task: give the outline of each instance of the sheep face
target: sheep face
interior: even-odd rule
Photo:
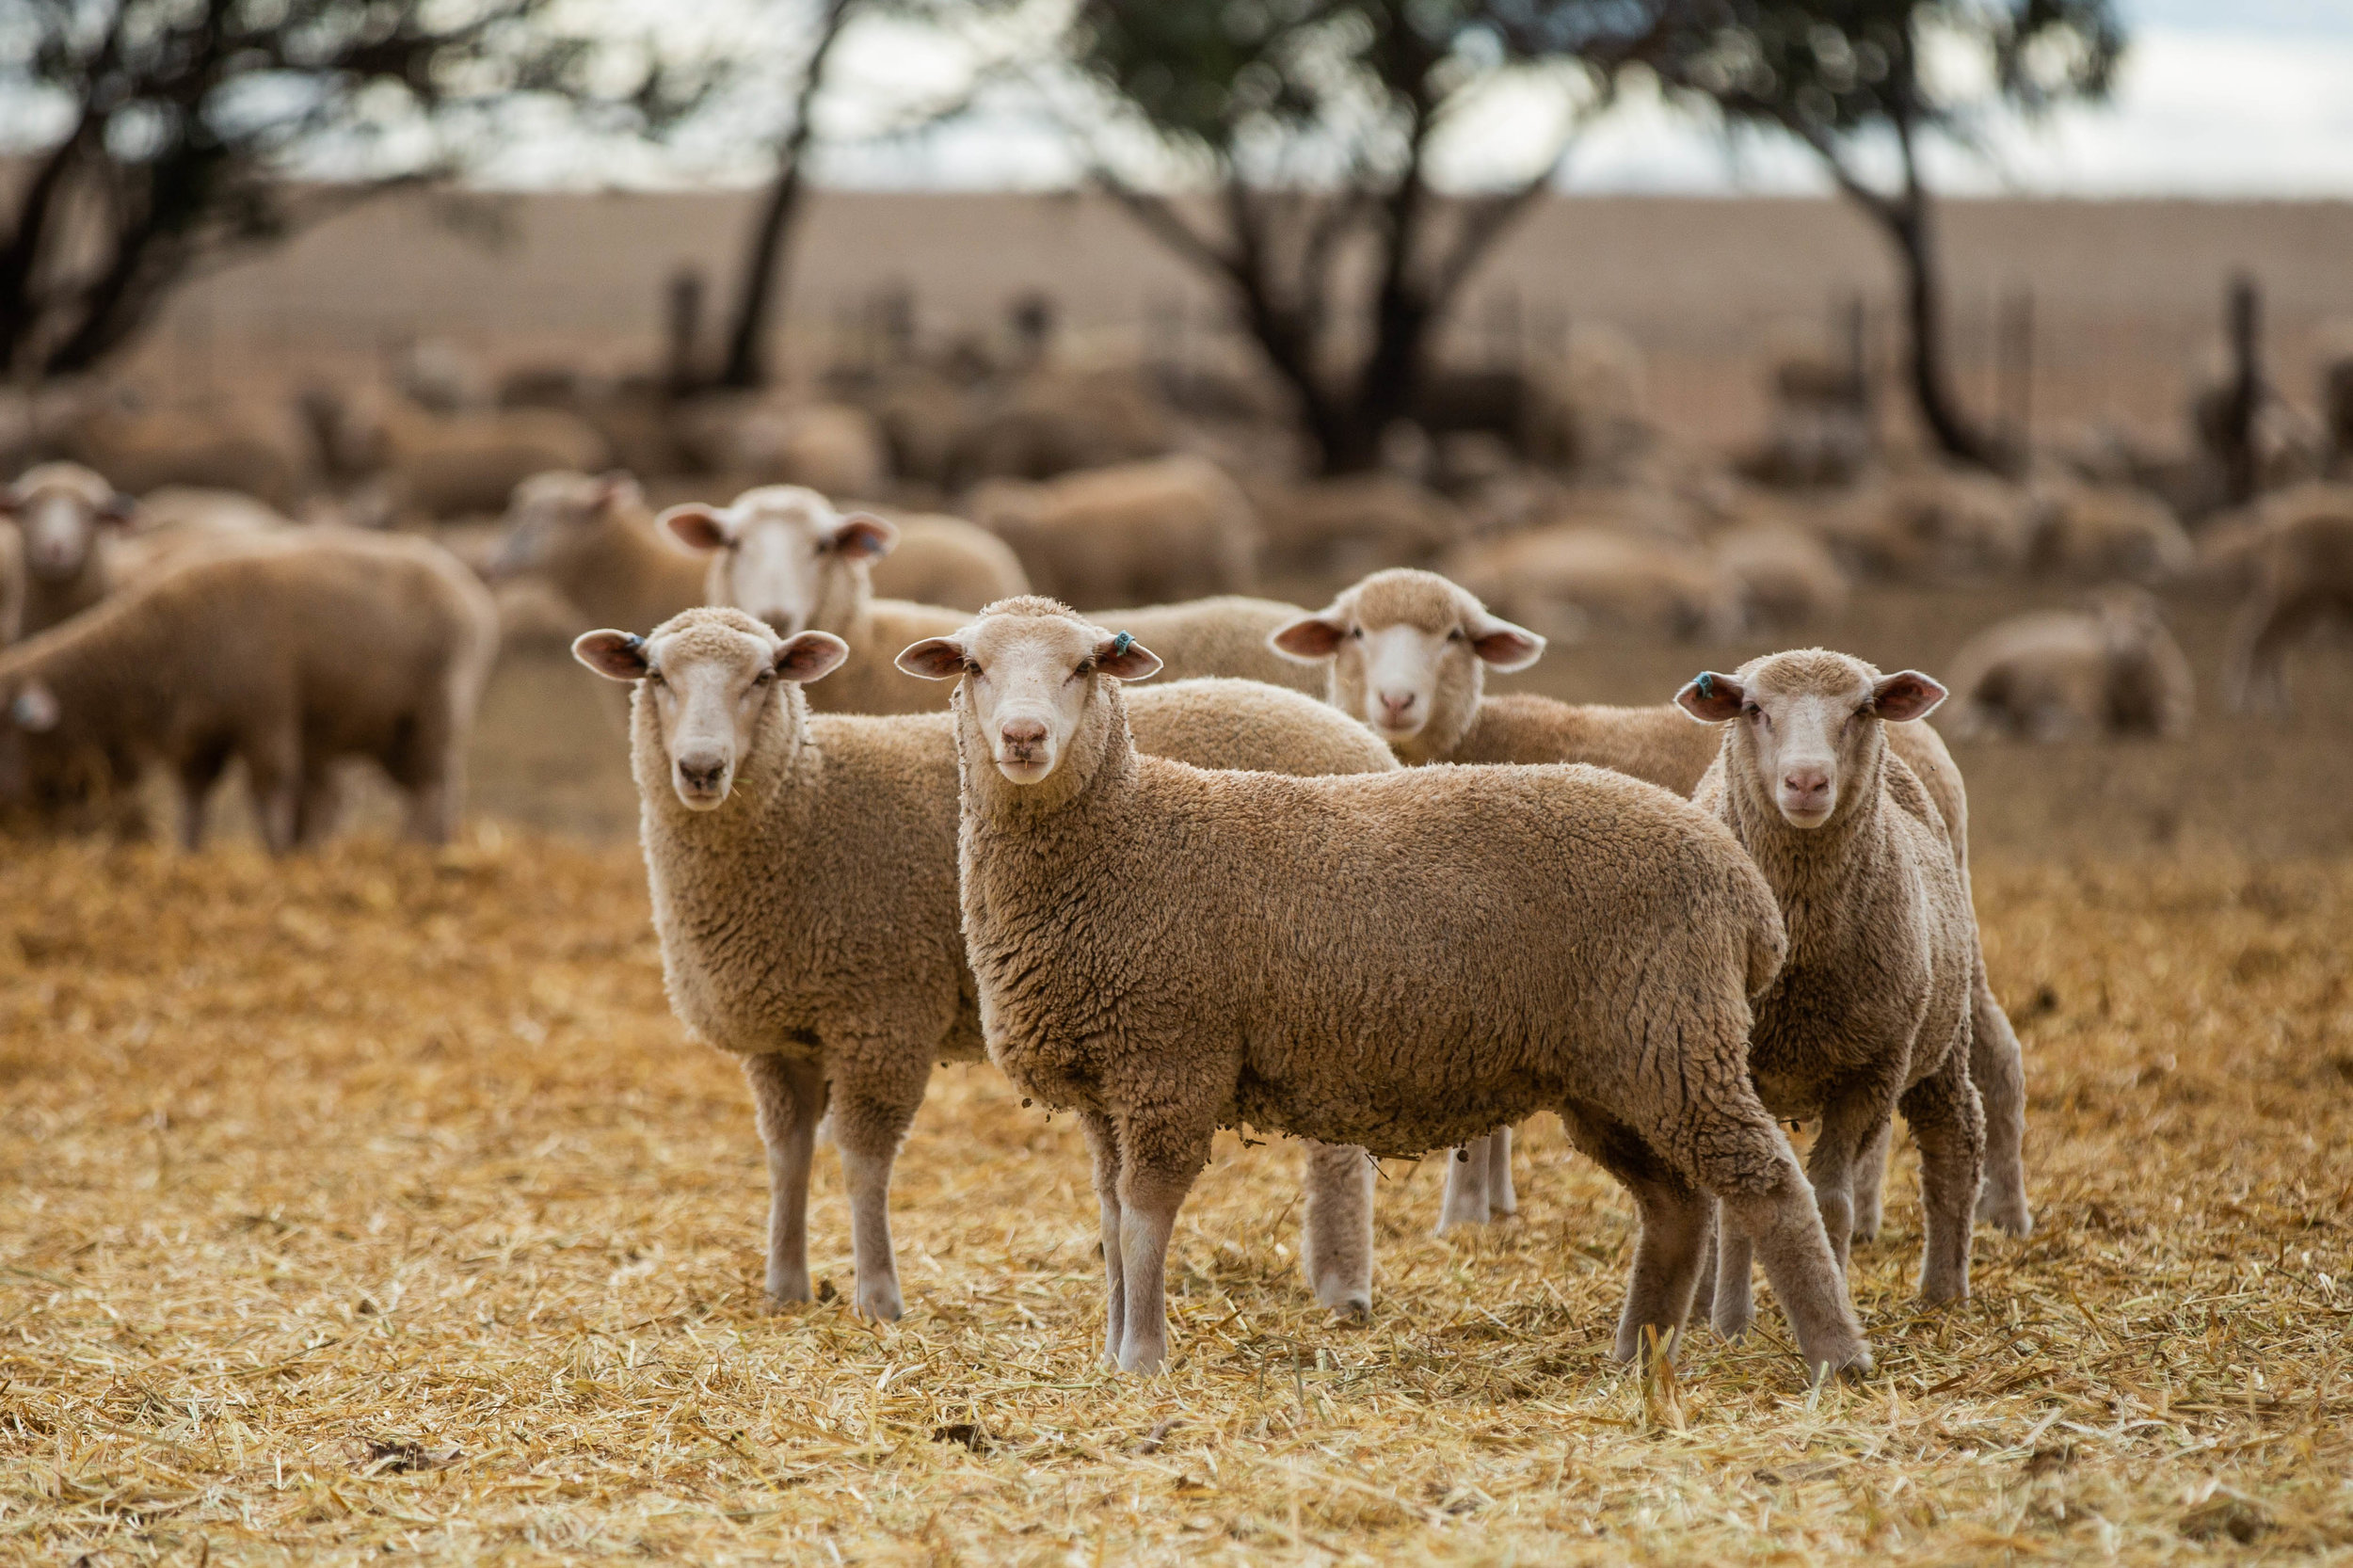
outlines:
[[[670,508],[662,515],[661,524],[688,548],[712,555],[705,594],[710,602],[741,608],[787,637],[809,627],[822,611],[850,605],[857,596],[859,569],[888,552],[897,542],[897,529],[884,520],[864,513],[841,515],[818,492],[800,487],[776,486],[747,490],[725,510],[696,504]]]
[[[25,804],[32,791],[32,753],[40,739],[56,730],[62,715],[57,698],[44,683],[36,679],[24,681],[6,696],[5,708],[0,710],[0,806],[14,808]]]
[[[1125,633],[1113,633],[1066,614],[987,615],[954,636],[927,639],[904,650],[896,663],[905,673],[937,680],[961,677],[971,720],[1000,774],[1013,784],[1039,784],[1053,775],[1096,697],[1098,676],[1124,680],[1143,680],[1159,671],[1162,661]]]
[[[1368,725],[1393,745],[1407,745],[1434,725],[1450,739],[1466,722],[1481,698],[1485,666],[1510,672],[1529,666],[1545,650],[1544,637],[1493,616],[1468,592],[1435,573],[1403,568],[1373,574],[1353,586],[1326,610],[1277,629],[1269,638],[1276,652],[1300,662],[1331,664],[1330,701]]]
[[[691,611],[644,638],[614,630],[586,632],[573,644],[576,659],[601,676],[638,683],[637,701],[651,708],[654,738],[667,762],[669,782],[680,802],[691,811],[715,811],[728,797],[740,765],[779,710],[779,682],[808,682],[833,671],[847,656],[847,644],[826,632],[808,632],[782,640],[741,613],[713,614]]]
[[[136,503],[119,493],[96,473],[76,465],[50,463],[28,472],[0,498],[0,512],[14,518],[21,533],[25,568],[32,576],[47,582],[71,582],[85,569],[102,529],[129,520]]]
[[[1766,794],[1785,823],[1803,831],[1821,828],[1836,817],[1841,801],[1876,776],[1885,742],[1881,724],[1922,718],[1945,697],[1945,687],[1915,670],[1882,676],[1871,665],[1844,654],[1809,649],[1773,655],[1744,665],[1737,677],[1706,671],[1678,693],[1676,700],[1691,716],[1704,722],[1732,724],[1725,761],[1736,786]]]
[[[618,470],[597,476],[560,471],[535,475],[515,487],[504,519],[504,533],[488,573],[493,581],[552,568],[568,552],[581,548],[597,531],[616,520],[643,510],[644,497],[633,476]]]

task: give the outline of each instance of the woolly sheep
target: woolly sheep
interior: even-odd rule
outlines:
[[[695,1035],[743,1057],[769,1155],[772,1194],[765,1285],[776,1301],[808,1300],[805,1206],[814,1129],[827,1101],[849,1187],[858,1312],[896,1319],[902,1304],[888,1233],[887,1193],[892,1160],[921,1099],[933,1062],[980,1056],[981,1025],[958,925],[954,737],[946,712],[880,718],[812,714],[802,689],[840,665],[848,647],[823,631],[782,638],[740,610],[708,607],[685,612],[642,639],[615,630],[586,633],[575,646],[582,662],[608,678],[635,682],[632,739],[647,863],[672,1005]],[[1303,696],[1241,681],[1186,681],[1137,695],[1136,726],[1146,745],[1200,762],[1298,772],[1385,772],[1396,764],[1363,728]],[[1318,1146],[1309,1150],[1304,1261],[1321,1302],[1363,1311],[1370,1304],[1370,1165],[1361,1150]]]
[[[515,488],[504,514],[502,540],[486,575],[495,582],[528,576],[542,579],[578,612],[575,632],[584,625],[654,626],[701,602],[707,564],[674,544],[656,526],[636,480],[619,471],[600,475],[560,470],[533,475]]]
[[[872,416],[858,408],[837,405],[817,405],[790,410],[762,407],[744,411],[732,424],[719,467],[745,488],[767,485],[802,485],[829,495],[861,495],[878,492],[889,479],[888,455],[882,430]]]
[[[961,632],[911,646],[901,664],[955,685],[964,927],[992,1059],[1029,1095],[1080,1112],[1095,1159],[1109,1291],[1105,1356],[1125,1370],[1157,1369],[1165,1359],[1164,1265],[1173,1223],[1220,1127],[1248,1124],[1402,1156],[1458,1142],[1551,1104],[1582,1147],[1634,1191],[1643,1227],[1614,1351],[1631,1359],[1652,1334],[1671,1345],[1689,1310],[1715,1194],[1759,1246],[1809,1366],[1866,1368],[1870,1358],[1794,1158],[1747,1082],[1748,999],[1778,970],[1782,937],[1770,890],[1721,827],[1656,787],[1594,769],[1429,769],[1339,780],[1203,771],[1135,751],[1121,686],[1160,667],[1147,646],[1085,622],[1053,600],[1025,598],[1000,604]]]
[[[408,833],[429,842],[446,842],[462,810],[464,750],[472,716],[496,651],[497,623],[487,589],[444,550],[421,539],[316,530],[227,548],[127,588],[82,616],[0,654],[0,795],[23,804],[43,784],[85,769],[92,758],[119,783],[151,761],[172,771],[183,801],[182,839],[192,849],[201,840],[204,800],[232,758],[244,759],[262,835],[274,854],[315,840],[330,826],[335,798],[332,764],[351,755],[374,759],[409,796]]]
[[[503,511],[519,484],[549,471],[593,471],[604,467],[609,456],[605,441],[580,418],[564,410],[530,408],[475,410],[438,415],[397,400],[357,403],[344,411],[340,437],[346,467],[375,475],[376,500],[391,519],[440,520]]]
[[[1737,635],[1743,623],[1738,589],[1702,552],[1595,527],[1545,528],[1468,548],[1452,556],[1446,572],[1499,609],[1564,641],[1580,640],[1594,624],[1665,637],[1726,639]]]
[[[1170,452],[1176,441],[1167,413],[1141,374],[1132,367],[1108,365],[1086,368],[1046,366],[1029,372],[1001,395],[968,415],[961,408],[944,465],[949,475],[967,483],[988,479],[1044,480],[1065,474],[1145,462]]]
[[[904,674],[889,662],[893,650],[923,637],[952,633],[970,618],[961,611],[876,598],[872,582],[873,564],[889,556],[898,535],[892,523],[868,513],[842,514],[818,493],[799,487],[765,487],[746,492],[726,508],[690,503],[665,510],[660,521],[686,547],[710,553],[706,600],[744,608],[783,632],[823,629],[844,640],[852,651],[845,668],[808,694],[812,705],[824,712],[914,712],[944,707],[945,688]],[[1156,637],[1167,648],[1172,677],[1229,676],[1307,689],[1302,671],[1265,647],[1266,632],[1299,613],[1294,607],[1240,597],[1110,612],[1137,635]]]
[[[1970,1073],[1971,992],[1979,946],[1966,883],[1932,798],[1886,741],[1886,724],[1922,719],[1946,696],[1944,687],[1915,670],[1885,675],[1863,661],[1816,648],[1750,660],[1734,677],[1703,672],[1675,699],[1697,721],[1722,728],[1721,752],[1694,794],[1694,805],[1721,818],[1776,892],[1789,942],[1782,970],[1758,1000],[1748,1064],[1761,1099],[1776,1117],[1820,1118],[1806,1166],[1829,1240],[1843,1269],[1855,1228],[1857,1185],[1871,1181],[1895,1111],[1900,1106],[1920,1152],[1926,1242],[1919,1291],[1929,1303],[1966,1299],[1973,1214],[1979,1198],[1985,1128]],[[1721,1236],[1712,1316],[1719,1333],[1737,1337],[1750,1326],[1750,1242],[1726,1227]]]
[[[251,496],[284,513],[296,506],[312,474],[310,441],[296,421],[282,410],[226,404],[216,408],[132,411],[111,408],[92,408],[70,424],[59,444],[66,456],[106,475],[124,491],[141,494],[168,486],[186,486],[233,491]]]
[[[1990,474],[1961,470],[1929,469],[1898,474],[1857,489],[1849,500],[1820,515],[1817,524],[1826,543],[1858,571],[1881,577],[1914,581],[1944,582],[2010,574],[2025,565],[2035,538],[2035,523],[2027,495],[2016,486]]]
[[[1090,603],[1154,603],[1245,591],[1255,580],[1258,525],[1247,499],[1231,479],[1209,461],[1187,456],[1084,471],[1036,485],[1002,480],[982,484],[967,497],[964,512],[1011,545],[1038,591]]]
[[[13,521],[0,515],[0,648],[13,642],[21,635],[27,584],[23,553],[22,536]]]
[[[964,519],[941,514],[913,513],[875,508],[899,530],[897,546],[871,567],[874,593],[880,597],[976,613],[996,600],[1026,593],[1030,585],[1016,555],[1001,539]]]
[[[1459,507],[1436,492],[1396,474],[1375,473],[1253,488],[1250,495],[1262,521],[1268,563],[1292,569],[1322,570],[1342,568],[1358,571],[1428,562],[1468,536],[1468,521]]]
[[[2285,654],[2295,642],[2323,624],[2353,622],[2353,486],[2312,484],[2283,491],[2265,502],[2249,549],[2254,584],[2233,619],[2227,665],[2230,694],[2236,709],[2286,712]]]
[[[1279,630],[1270,641],[1284,656],[1328,669],[1328,699],[1373,728],[1406,763],[1586,763],[1614,769],[1688,797],[1716,760],[1720,741],[1672,704],[1635,708],[1568,704],[1532,694],[1484,695],[1485,672],[1524,669],[1541,656],[1545,639],[1495,616],[1467,590],[1432,572],[1395,570],[1371,575],[1340,594],[1329,607]],[[1983,1097],[1988,1129],[1987,1177],[1979,1216],[2019,1236],[2032,1231],[2023,1171],[2025,1096],[2022,1056],[2016,1034],[1991,988],[1980,958],[1973,983],[1972,1075]],[[1924,782],[1949,833],[1952,852],[1966,879],[1968,810],[1964,780],[1934,728],[1917,721],[1882,725],[1889,746]],[[1481,1171],[1508,1173],[1509,1128],[1497,1132],[1489,1160],[1450,1161],[1442,1224],[1481,1221],[1513,1207],[1508,1183],[1481,1187]],[[1866,1180],[1860,1194],[1858,1235],[1876,1235],[1880,1218],[1877,1182]]]
[[[2187,572],[2196,556],[2191,540],[2169,506],[2155,495],[2133,487],[2071,483],[2047,488],[2036,498],[2040,515],[2029,563],[2035,569],[2082,581],[2122,579],[2146,584],[2165,583]]]
[[[1711,550],[1718,566],[1737,586],[1749,622],[1762,626],[1793,627],[1837,616],[1845,610],[1849,591],[1849,580],[1833,553],[1817,536],[1801,528],[1772,523],[1747,523],[1716,536]]]
[[[112,557],[114,539],[136,513],[137,504],[96,472],[76,463],[51,462],[25,471],[0,496],[0,512],[13,520],[21,537],[24,580],[19,619],[20,634],[30,637],[103,600],[117,580]]]
[[[2187,660],[2166,626],[2157,602],[2143,590],[2121,584],[2092,593],[2085,610],[2031,613],[2005,619],[1973,636],[1953,657],[1949,683],[1956,696],[1944,727],[1958,738],[2005,737],[2045,742],[2137,735],[2176,738],[2186,733],[2193,707],[2193,679]]]

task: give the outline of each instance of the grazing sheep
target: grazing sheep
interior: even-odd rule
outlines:
[[[898,545],[871,567],[874,591],[879,597],[976,613],[995,600],[1027,593],[1030,584],[1017,557],[1001,539],[964,519],[939,514],[913,513],[876,508],[899,532]]]
[[[311,444],[298,424],[282,410],[225,406],[200,409],[164,409],[134,412],[106,407],[90,410],[70,425],[60,444],[66,456],[110,477],[122,490],[140,495],[164,487],[182,486],[233,491],[251,496],[285,514],[296,508],[312,478]]]
[[[2076,581],[2125,580],[2153,584],[2179,578],[2192,567],[2196,553],[2190,538],[2165,502],[2150,492],[2128,486],[2095,486],[2072,482],[2047,489],[2038,498],[2041,513],[2028,563],[2036,571],[2056,573]]]
[[[1438,493],[1396,474],[1374,473],[1288,485],[1256,487],[1250,494],[1262,521],[1268,563],[1289,569],[1366,571],[1386,566],[1417,565],[1432,560],[1467,536],[1470,525],[1460,508]]]
[[[1792,1153],[1747,1082],[1748,1001],[1778,969],[1782,937],[1770,890],[1720,826],[1656,787],[1590,768],[1417,770],[1344,780],[1200,770],[1136,752],[1120,685],[1160,668],[1150,649],[1040,598],[1000,603],[962,632],[913,645],[899,663],[955,686],[964,929],[992,1058],[1027,1093],[1080,1114],[1095,1159],[1110,1299],[1105,1355],[1125,1370],[1157,1369],[1165,1359],[1164,1266],[1171,1227],[1220,1126],[1252,1125],[1403,1156],[1460,1142],[1550,1104],[1581,1146],[1633,1190],[1644,1225],[1614,1352],[1630,1360],[1651,1334],[1671,1344],[1688,1314],[1715,1196],[1757,1244],[1810,1367],[1867,1368],[1870,1358]]]
[[[1258,525],[1246,496],[1221,470],[1199,456],[1179,456],[1077,472],[1041,484],[996,481],[980,485],[967,499],[966,514],[1011,545],[1038,591],[1086,603],[1158,603],[1245,591],[1255,580]]]
[[[1824,541],[1856,571],[1883,578],[1937,583],[2012,574],[2026,563],[2036,536],[2031,506],[2025,491],[2003,479],[1973,471],[1932,469],[1905,473],[1859,488],[1846,503],[1824,513],[1818,520]]]
[[[1847,576],[1831,551],[1817,536],[1798,527],[1772,523],[1753,523],[1737,527],[1717,536],[1711,547],[1718,566],[1737,586],[1750,624],[1775,627],[1795,627],[1835,616],[1844,611],[1850,592]]]
[[[1996,737],[2051,742],[2142,735],[2177,739],[2188,731],[2195,686],[2187,659],[2168,629],[2157,602],[2143,590],[2121,584],[2089,594],[2086,610],[2029,613],[1998,622],[1972,637],[1952,659],[1950,687],[1958,697],[1944,725],[1957,738]]]
[[[788,410],[766,407],[750,408],[733,422],[718,467],[744,488],[776,485],[804,486],[831,496],[876,494],[889,479],[888,454],[883,432],[874,418],[864,410],[840,405],[819,405]]]
[[[841,514],[815,491],[796,487],[766,487],[746,492],[726,508],[690,503],[665,510],[660,522],[687,548],[710,553],[705,600],[743,608],[786,634],[815,628],[842,638],[851,650],[846,667],[809,694],[811,705],[824,712],[884,713],[933,711],[945,705],[945,688],[901,672],[889,662],[893,651],[923,637],[952,633],[970,617],[962,611],[876,598],[871,581],[874,562],[888,559],[897,536],[893,524],[867,513]],[[1225,676],[1308,689],[1300,669],[1266,647],[1265,634],[1299,613],[1295,608],[1263,600],[1225,598],[1111,613],[1137,635],[1160,637],[1168,647],[1172,677]]]
[[[588,473],[560,470],[533,475],[515,488],[504,516],[503,539],[486,575],[494,582],[528,576],[545,581],[578,612],[573,631],[595,625],[652,626],[702,602],[707,564],[675,545],[657,528],[637,482],[626,472]]]
[[[1562,641],[1579,641],[1593,625],[1677,639],[1735,637],[1742,628],[1738,587],[1703,552],[1600,527],[1571,526],[1541,529],[1457,552],[1447,570],[1482,600]]]
[[[172,770],[183,800],[182,839],[192,849],[201,841],[204,801],[232,759],[244,759],[261,831],[273,854],[313,840],[328,828],[334,804],[333,763],[352,755],[374,759],[409,796],[408,833],[433,843],[448,840],[462,809],[464,748],[475,706],[496,652],[497,620],[487,589],[444,550],[420,539],[316,529],[296,537],[264,537],[212,553],[125,589],[86,614],[0,654],[0,796],[22,805],[47,782],[86,772],[92,758],[118,782],[152,761]]]
[[[1517,671],[1542,656],[1544,638],[1494,616],[1468,591],[1433,573],[1396,569],[1369,576],[1342,593],[1330,607],[1278,630],[1270,644],[1288,658],[1328,668],[1328,699],[1384,737],[1406,763],[1585,763],[1610,768],[1689,797],[1721,749],[1713,731],[1693,726],[1673,704],[1639,708],[1567,704],[1532,694],[1484,695],[1485,670]],[[2022,1055],[2016,1034],[1989,984],[1980,957],[1973,984],[1972,1075],[1983,1097],[1988,1129],[1987,1177],[1979,1216],[2021,1237],[2032,1230],[2022,1165],[2025,1099]],[[1948,831],[1952,854],[1966,878],[1968,808],[1964,782],[1939,735],[1924,722],[1884,724],[1888,745],[1924,782]],[[1504,1129],[1484,1167],[1476,1156],[1449,1163],[1441,1225],[1480,1222],[1514,1207],[1508,1185],[1491,1185],[1497,1167],[1508,1172],[1509,1131]],[[1860,1196],[1858,1234],[1875,1235],[1880,1218],[1877,1183],[1866,1183]]]
[[[564,410],[534,408],[480,409],[443,416],[401,402],[380,401],[345,409],[340,436],[344,464],[352,471],[376,475],[376,503],[391,519],[441,520],[503,511],[519,484],[548,471],[594,472],[608,462],[607,443],[585,422]]]
[[[19,618],[20,634],[30,637],[100,602],[114,584],[113,538],[135,516],[137,504],[97,472],[75,463],[53,462],[27,469],[0,497],[0,512],[13,520],[21,537],[24,582]]]
[[[936,1061],[978,1058],[982,1027],[958,923],[954,735],[947,713],[872,718],[811,714],[802,688],[840,666],[847,645],[822,631],[779,637],[734,608],[687,611],[643,638],[610,630],[584,634],[575,648],[584,664],[616,680],[633,681],[632,761],[641,794],[644,848],[672,1005],[696,1036],[744,1057],[772,1175],[766,1288],[778,1302],[808,1300],[805,1208],[814,1130],[828,1103],[849,1189],[858,1312],[896,1319],[902,1304],[888,1233],[889,1171]],[[1389,771],[1396,764],[1361,727],[1300,695],[1242,682],[1199,680],[1137,694],[1135,725],[1145,745],[1199,762],[1305,773]],[[1361,1150],[1318,1146],[1309,1150],[1304,1260],[1320,1301],[1337,1309],[1369,1307],[1371,1167]]]
[[[2285,654],[2297,640],[2323,625],[2353,623],[2353,486],[2309,484],[2284,491],[2265,501],[2250,549],[2254,584],[2233,619],[2227,665],[2232,702],[2240,711],[2263,709],[2283,715],[2287,710]]]
[[[1775,891],[1789,936],[1785,963],[1757,1001],[1748,1065],[1761,1099],[1775,1116],[1821,1119],[1806,1165],[1829,1240],[1843,1269],[1855,1230],[1858,1185],[1873,1184],[1893,1112],[1900,1106],[1920,1151],[1926,1240],[1919,1291],[1929,1303],[1966,1299],[1973,1215],[1979,1197],[1984,1134],[1978,1096],[1970,1079],[1971,997],[1979,947],[1967,885],[1942,818],[1922,782],[1887,744],[1885,725],[1925,718],[1946,692],[1914,670],[1887,675],[1852,657],[1811,648],[1749,661],[1735,677],[1703,672],[1675,699],[1697,721],[1722,728],[1722,751],[1692,798],[1729,827]],[[1719,1333],[1737,1337],[1750,1327],[1750,1240],[1727,1227],[1721,1236],[1712,1316]]]
[[[966,484],[991,479],[1040,481],[1073,472],[1140,463],[1161,456],[1176,444],[1166,412],[1141,376],[1127,368],[1107,366],[1084,370],[1047,366],[1023,376],[1005,394],[959,423],[946,464],[949,474]]]

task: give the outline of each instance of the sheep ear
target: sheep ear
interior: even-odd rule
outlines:
[[[582,634],[572,645],[573,656],[586,667],[610,680],[628,682],[645,678],[650,667],[642,637],[616,630],[598,630]]]
[[[1473,650],[1483,663],[1502,673],[1523,670],[1537,662],[1545,650],[1546,641],[1542,635],[1492,616],[1482,616],[1472,620],[1466,628]]]
[[[912,676],[929,680],[955,680],[965,672],[966,653],[962,645],[952,637],[935,637],[913,644],[902,651],[894,662],[897,668]]]
[[[1099,642],[1095,651],[1095,663],[1097,671],[1124,681],[1141,680],[1156,674],[1164,666],[1161,659],[1124,632]]]
[[[1297,663],[1314,664],[1333,659],[1348,630],[1329,610],[1321,614],[1303,617],[1277,628],[1268,635],[1268,645],[1275,652]]]
[[[836,670],[847,660],[849,649],[846,641],[824,632],[809,631],[801,632],[780,644],[774,652],[773,664],[776,674],[786,680],[806,684],[821,679]]]
[[[1881,719],[1890,722],[1905,722],[1925,717],[1945,700],[1948,693],[1941,683],[1918,671],[1905,670],[1882,678],[1873,685],[1873,711]]]
[[[831,535],[835,550],[847,558],[873,560],[888,554],[898,542],[899,533],[895,526],[884,519],[866,513],[856,513],[843,517]]]
[[[1677,692],[1674,701],[1695,721],[1713,724],[1728,721],[1738,713],[1745,698],[1744,687],[1735,678],[1716,672],[1704,672]]]
[[[41,681],[36,680],[27,682],[19,692],[10,706],[10,717],[19,728],[29,732],[41,733],[55,728],[61,716],[60,705],[54,693]]]
[[[673,506],[664,511],[657,520],[658,526],[689,551],[706,553],[726,550],[733,542],[725,511],[702,503],[688,503]]]

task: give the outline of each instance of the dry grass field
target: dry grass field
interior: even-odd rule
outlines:
[[[377,1558],[844,1562],[2353,1560],[2353,807],[2342,783],[2353,726],[2343,649],[2320,648],[2297,667],[2305,711],[2285,729],[2213,712],[2181,745],[1969,749],[1987,948],[2029,1053],[2031,1240],[1980,1234],[1972,1303],[1926,1314],[1910,1301],[1919,1242],[1910,1155],[1899,1160],[1888,1234],[1859,1253],[1854,1285],[1881,1365],[1864,1383],[1809,1388],[1769,1305],[1758,1342],[1734,1349],[1699,1331],[1672,1380],[1641,1377],[1607,1361],[1632,1215],[1545,1117],[1522,1143],[1522,1216],[1478,1238],[1433,1240],[1438,1170],[1391,1162],[1381,1189],[1376,1309],[1369,1324],[1327,1324],[1298,1269],[1295,1153],[1223,1139],[1176,1237],[1171,1374],[1142,1382],[1097,1369],[1102,1291],[1081,1139],[981,1066],[942,1073],[901,1163],[893,1210],[910,1312],[897,1326],[861,1325],[835,1300],[772,1314],[760,1291],[764,1164],[736,1068],[683,1038],[663,1001],[617,730],[583,673],[544,655],[511,659],[494,686],[475,760],[481,818],[460,848],[412,851],[364,832],[322,855],[272,865],[240,839],[195,856],[148,847],[14,841],[0,848],[0,1560],[261,1562]],[[1872,593],[1825,640],[1930,668],[2014,595]],[[1741,648],[1564,649],[1534,673],[1563,695],[1645,700]],[[812,1211],[813,1272],[849,1285],[845,1201],[824,1157]],[[2187,600],[2173,606],[2202,680],[2213,680],[2223,612]]]

